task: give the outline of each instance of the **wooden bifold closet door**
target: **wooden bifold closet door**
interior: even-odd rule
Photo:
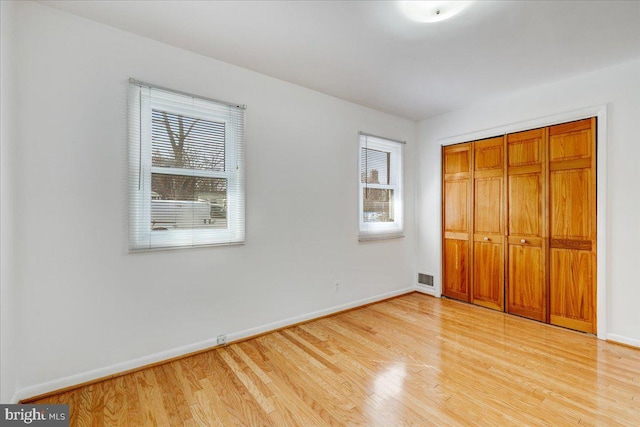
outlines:
[[[596,119],[593,118],[549,127],[549,206],[550,237],[549,246],[550,270],[550,323],[591,333],[596,333],[596,146],[595,139]]]
[[[507,255],[507,312],[541,321],[546,321],[546,291],[545,196],[544,192],[546,129],[533,130],[507,135],[507,214],[508,218]]]
[[[472,274],[472,303],[501,311],[504,307],[504,196],[504,137],[498,137],[473,143],[474,170],[473,175],[473,240],[472,261],[473,265]]]
[[[444,269],[443,294],[453,298],[470,302],[470,225],[471,169],[472,159],[471,144],[466,143],[443,148],[443,194],[446,194],[443,205],[443,265]]]
[[[589,333],[596,333],[596,118],[571,122],[442,148],[443,169],[442,184],[443,198],[443,295],[497,310]]]

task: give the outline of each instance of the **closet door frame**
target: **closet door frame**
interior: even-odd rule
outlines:
[[[607,219],[607,105],[599,105],[577,110],[499,125],[495,127],[437,139],[436,143],[442,147],[477,140],[544,127],[595,117],[597,121],[597,174],[596,185],[597,191],[596,208],[598,213],[597,218],[597,292],[596,302],[597,318],[597,337],[604,340],[608,338],[623,343],[635,345],[619,335],[608,334],[607,326],[608,272],[606,262],[608,250],[606,225]],[[437,288],[432,294],[437,297],[442,297],[442,280],[443,276],[442,265],[442,244],[435,246],[440,250],[439,257],[440,273],[436,284]],[[442,237],[442,216],[438,222],[440,229],[438,236]],[[437,199],[442,200],[442,192]],[[438,176],[442,176],[441,169]],[[437,212],[442,215],[441,209]]]

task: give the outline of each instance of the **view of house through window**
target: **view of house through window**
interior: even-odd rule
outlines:
[[[163,230],[167,227],[186,228],[209,227],[214,228],[226,228],[227,178],[195,176],[191,175],[191,170],[210,171],[225,171],[225,124],[187,117],[162,111],[152,110],[152,139],[151,226],[152,230]],[[180,169],[184,171],[184,176],[165,172]]]
[[[381,185],[390,186],[389,174],[390,170],[390,153],[366,148],[361,148],[361,182],[365,184],[363,190],[363,216],[362,220],[365,222],[394,222],[393,201],[393,189],[373,188],[374,185]]]
[[[360,238],[365,239],[379,237],[394,237],[402,234],[402,161],[403,143],[361,133],[360,138],[359,162],[360,170],[360,210]]]

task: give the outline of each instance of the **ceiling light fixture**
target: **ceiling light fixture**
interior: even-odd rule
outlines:
[[[399,7],[406,17],[414,21],[426,23],[430,23],[442,21],[450,18],[458,14],[468,7],[474,1],[399,1]]]

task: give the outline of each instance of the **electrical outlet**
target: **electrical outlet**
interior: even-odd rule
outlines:
[[[335,287],[334,291],[337,292],[341,291],[340,290],[340,281],[335,281]]]
[[[227,336],[225,335],[221,335],[217,336],[217,344],[220,345],[226,345],[227,343]]]

